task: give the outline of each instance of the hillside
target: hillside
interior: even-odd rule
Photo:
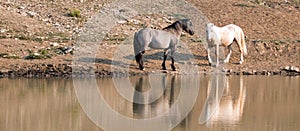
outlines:
[[[33,77],[70,76],[72,72],[71,66],[73,58],[72,53],[77,51],[74,47],[75,42],[85,23],[90,17],[98,13],[98,9],[112,2],[111,0],[87,0],[83,2],[75,1],[71,2],[59,1],[46,2],[42,1],[38,2],[33,2],[29,0],[23,0],[14,2],[0,1],[0,76],[5,77],[10,76]],[[245,59],[245,63],[241,65],[236,64],[239,59],[238,49],[234,43],[233,52],[230,62],[225,66],[229,74],[255,74],[259,75],[282,74],[299,75],[300,71],[282,71],[286,67],[300,67],[300,15],[299,2],[290,0],[286,2],[283,0],[264,1],[252,0],[211,0],[207,1],[191,0],[187,0],[202,12],[212,22],[219,26],[233,23],[240,26],[245,31],[248,50],[248,55]],[[99,44],[100,46],[96,56],[95,66],[93,68],[98,76],[102,76],[111,75],[111,64],[113,60],[114,51],[123,40],[142,27],[142,25],[135,25],[127,21],[118,25],[122,30],[115,28],[108,34],[103,43]],[[208,64],[206,51],[200,40],[198,42],[195,37],[183,36],[182,41],[186,42],[194,55],[195,59],[191,64],[195,65],[199,71],[205,73],[209,72],[211,68]],[[130,74],[143,74],[155,71],[159,71],[161,60],[161,52],[153,51],[147,52],[148,58],[145,63],[146,71],[138,71],[137,66],[133,60],[128,63],[130,70]],[[140,16],[132,18],[151,25],[151,27],[160,28],[168,24],[163,13],[158,15]],[[175,18],[166,18],[174,22]],[[113,50],[109,53],[107,50]]]

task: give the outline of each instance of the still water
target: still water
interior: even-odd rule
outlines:
[[[234,131],[247,130],[251,131],[255,130],[260,131],[298,131],[300,128],[300,77],[268,76],[227,76],[223,75],[219,76],[210,75],[196,76],[192,78],[185,78],[181,76],[166,76],[138,76],[127,78],[115,78],[117,79],[103,78],[94,80],[84,79],[76,79],[74,83],[72,79],[0,79],[0,131],[81,131],[85,130],[92,131],[103,131],[99,126],[107,130],[119,130],[123,131],[132,130],[165,130],[171,128],[175,131],[213,130],[217,131],[222,130]],[[94,84],[98,85],[96,88],[92,87]],[[133,88],[123,88],[128,86]]]

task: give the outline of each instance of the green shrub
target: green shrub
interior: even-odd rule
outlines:
[[[50,58],[53,56],[47,51],[49,50],[43,49],[39,50],[37,51],[39,52],[34,53],[34,52],[29,50],[28,53],[29,51],[29,55],[24,58],[27,59],[45,59]]]
[[[80,10],[76,9],[72,9],[71,11],[70,9],[69,15],[70,17],[74,17],[79,18],[81,17],[81,13]]]
[[[244,4],[233,4],[234,6],[247,7],[254,7],[256,6]]]
[[[13,54],[5,53],[0,53],[0,57],[2,58],[13,59],[19,59],[20,57]]]

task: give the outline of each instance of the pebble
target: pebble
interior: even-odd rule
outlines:
[[[54,42],[50,42],[50,46],[57,47],[55,46],[59,46],[59,43]]]
[[[33,53],[34,56],[40,56],[40,54],[38,53]]]
[[[8,31],[7,29],[0,29],[0,33],[4,33]]]
[[[116,22],[119,24],[124,24],[128,21],[124,20],[120,20]]]
[[[298,67],[292,66],[287,66],[283,68],[285,69],[284,70],[291,72],[300,72],[300,69]]]
[[[30,11],[26,13],[31,17],[35,17],[37,13],[33,12],[34,11]]]

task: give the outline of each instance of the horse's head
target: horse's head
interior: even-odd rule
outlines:
[[[190,19],[184,19],[177,21],[180,23],[181,27],[183,30],[191,35],[195,34],[194,33],[193,25]]]
[[[207,41],[211,41],[212,37],[211,39],[212,35],[212,32],[214,25],[213,23],[207,23],[206,26],[206,35]]]
[[[182,31],[182,30],[190,34],[191,35],[195,34],[194,33],[194,31],[192,23],[190,19],[182,19],[180,20],[179,20],[174,23],[173,24],[175,28],[175,29],[179,31],[179,30]]]
[[[206,26],[206,32],[207,34],[213,29],[211,28],[215,25],[212,23],[207,23]]]
[[[194,33],[193,27],[192,23],[190,19],[183,19],[179,20],[168,26],[162,29],[165,30],[175,30],[176,34],[180,36],[182,31],[184,31],[190,34],[191,35],[195,34]]]

